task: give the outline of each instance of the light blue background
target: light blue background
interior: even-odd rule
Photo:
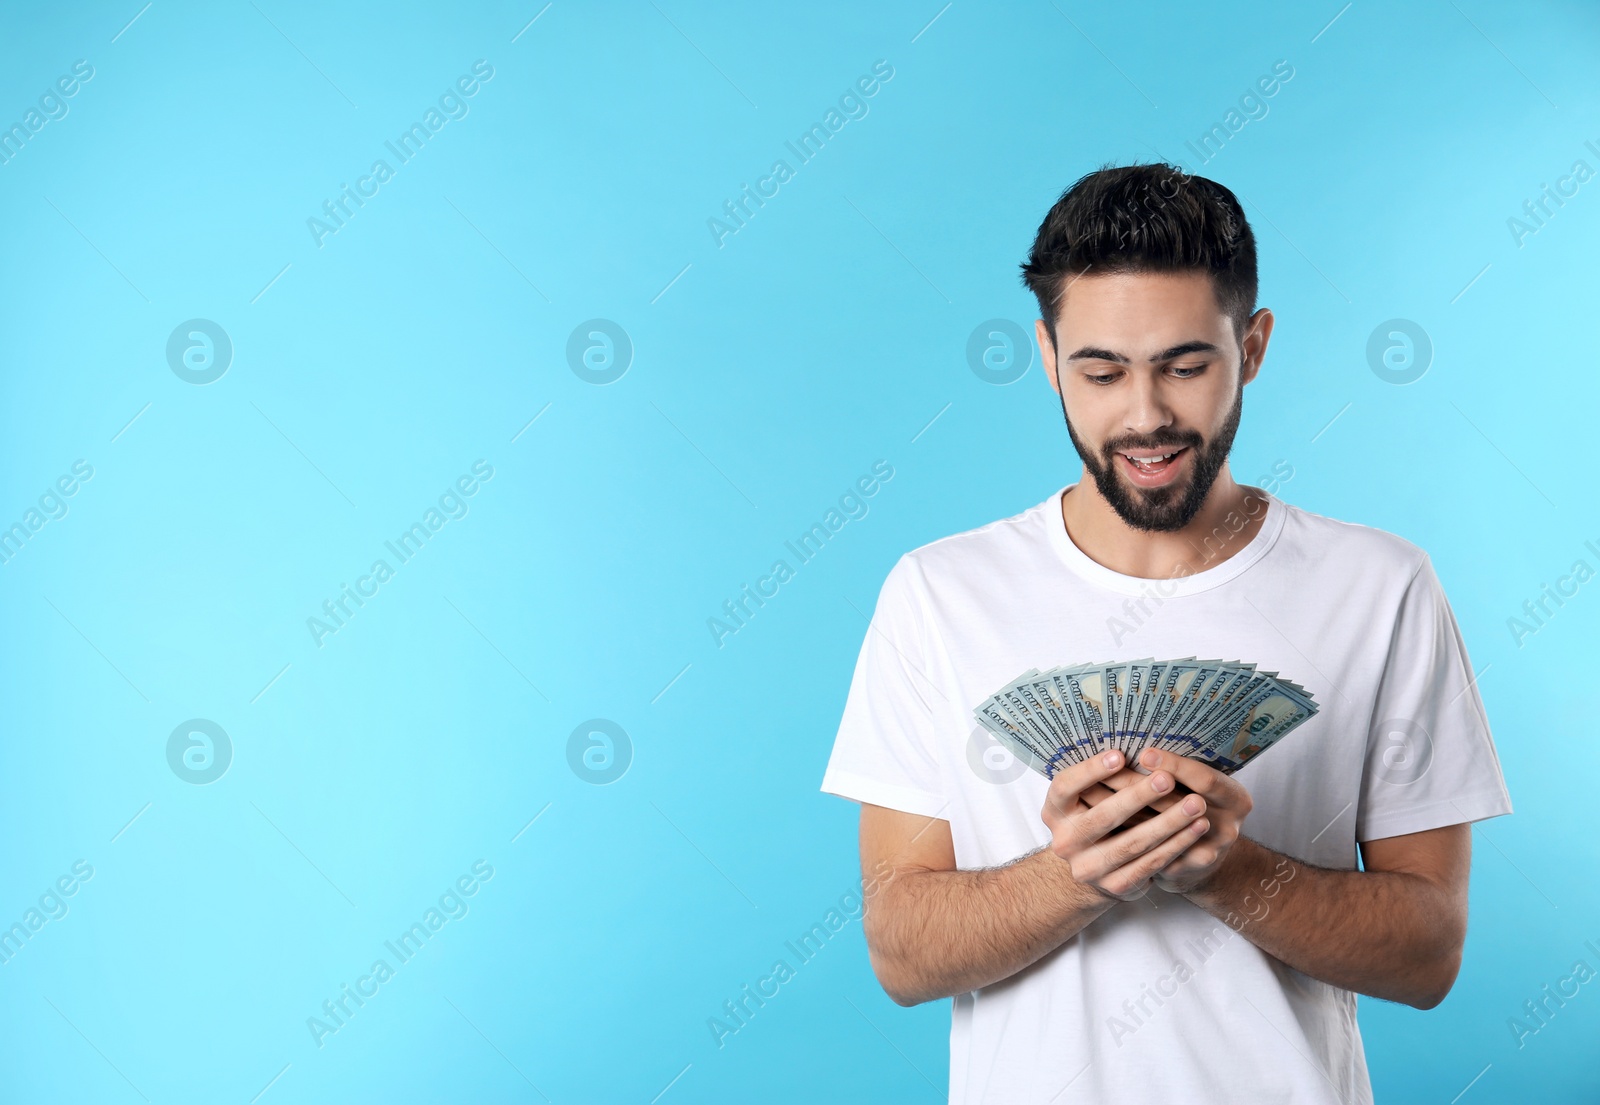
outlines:
[[[1599,17],[1591,4],[1161,5],[1155,14],[1074,3],[744,7],[673,3],[324,6],[274,0],[208,5],[127,2],[0,14],[0,124],[10,125],[81,58],[95,75],[0,171],[5,349],[0,524],[11,525],[79,458],[95,473],[0,571],[6,714],[0,808],[0,924],[16,922],[79,859],[95,874],[0,971],[4,1101],[940,1101],[946,1086],[948,1002],[900,1010],[875,985],[855,918],[721,1048],[706,1024],[858,883],[855,806],[817,790],[877,586],[901,552],[1036,504],[1079,470],[1038,361],[1011,386],[985,384],[967,364],[967,337],[985,320],[1036,317],[1016,269],[1059,191],[1100,164],[1166,156],[1239,192],[1260,242],[1261,299],[1279,318],[1265,370],[1249,389],[1233,469],[1249,482],[1283,459],[1295,472],[1278,494],[1309,510],[1398,532],[1432,553],[1476,666],[1517,813],[1475,829],[1470,938],[1456,990],[1430,1013],[1362,999],[1361,1018],[1379,1100],[1593,1101],[1600,983],[1589,984],[1519,1049],[1507,1021],[1600,943],[1592,806],[1600,582],[1588,584],[1519,648],[1506,621],[1600,542],[1588,448],[1597,400],[1593,327],[1600,182],[1589,182],[1519,247],[1506,221],[1600,143]],[[706,623],[881,458],[896,475],[745,627],[718,647]],[[894,78],[721,249],[706,224],[882,58]],[[481,458],[495,476],[320,648],[305,624]],[[306,1023],[480,859],[495,875],[320,1049]],[[305,224],[481,58],[495,75],[320,248]],[[1415,320],[1435,347],[1426,375],[1396,387],[1368,367],[1368,335],[1388,318]],[[235,354],[215,384],[186,384],[167,365],[168,335],[194,317],[220,324]],[[194,786],[168,766],[167,737],[188,718],[216,721],[234,745],[226,775]],[[596,317],[624,327],[635,353],[615,384],[588,384],[568,366],[568,335]],[[620,724],[634,748],[625,775],[596,786],[568,766],[569,733],[592,717]],[[1295,76],[1204,165],[1189,147],[1281,58]]]

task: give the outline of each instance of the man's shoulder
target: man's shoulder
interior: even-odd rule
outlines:
[[[1049,551],[1049,510],[1057,501],[1058,492],[1043,502],[1034,504],[1014,514],[932,540],[905,552],[894,567],[895,572],[910,572],[926,581],[954,575],[969,577],[976,571],[1000,571],[1008,565]]]
[[[1411,541],[1394,533],[1372,526],[1322,515],[1280,499],[1278,503],[1285,509],[1284,537],[1317,560],[1410,579],[1427,559],[1426,551]]]

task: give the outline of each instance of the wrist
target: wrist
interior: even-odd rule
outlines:
[[[1118,899],[1095,886],[1079,879],[1072,873],[1071,862],[1056,854],[1048,845],[1036,852],[1041,871],[1060,892],[1061,920],[1069,933],[1076,931],[1119,903]]]
[[[1267,850],[1248,837],[1240,835],[1234,842],[1220,864],[1205,880],[1184,892],[1184,896],[1196,905],[1214,914],[1222,910],[1233,909],[1242,896],[1253,885],[1266,860]]]

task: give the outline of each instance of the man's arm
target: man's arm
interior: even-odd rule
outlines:
[[[1361,844],[1365,871],[1322,869],[1276,852],[1247,837],[1240,837],[1214,875],[1185,896],[1275,957],[1309,976],[1356,992],[1425,1009],[1438,1005],[1451,990],[1460,968],[1466,929],[1471,837],[1469,824],[1459,824]]]
[[[874,971],[887,994],[900,1005],[909,1006],[981,987],[1005,978],[1042,958],[1116,903],[1076,883],[1067,865],[1045,847],[998,868],[957,871],[949,823],[863,803],[860,824],[862,866],[866,888],[864,931]]]
[[[1120,767],[1121,757],[1072,766],[1053,779],[1041,817],[1052,830],[1052,843],[998,868],[958,871],[948,822],[863,803],[860,836],[865,900],[864,931],[874,972],[891,999],[906,1006],[966,992],[1007,978],[1048,954],[1118,902],[1142,894],[1157,871],[1206,831],[1206,819],[1177,807],[1105,839],[1108,834],[1149,801],[1173,790],[1171,776],[1161,771],[1092,808],[1080,800],[1081,790]]]
[[[1243,785],[1203,763],[1168,752],[1145,750],[1139,760],[1144,769],[1163,769],[1205,799],[1211,814],[1212,829],[1156,876],[1156,885],[1185,896],[1283,962],[1312,977],[1363,994],[1427,1009],[1444,1000],[1458,975],[1465,935],[1471,839],[1468,823],[1361,843],[1365,871],[1323,869],[1274,851],[1240,832],[1253,803]],[[1142,776],[1132,769],[1114,774],[1085,790],[1084,799],[1092,804],[1137,787]],[[1169,808],[1177,791],[1151,801],[1153,809]]]

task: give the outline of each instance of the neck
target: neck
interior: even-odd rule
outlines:
[[[1264,492],[1237,484],[1225,464],[1201,508],[1184,528],[1166,533],[1134,529],[1123,521],[1087,474],[1062,497],[1061,510],[1066,531],[1075,545],[1094,561],[1118,573],[1141,578],[1167,579],[1199,573],[1235,555],[1258,533],[1267,512]]]

